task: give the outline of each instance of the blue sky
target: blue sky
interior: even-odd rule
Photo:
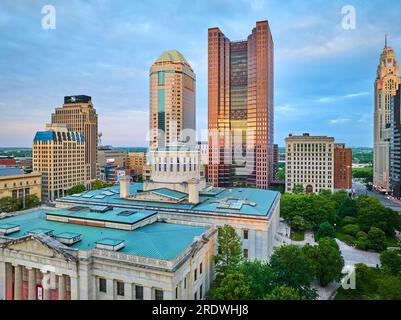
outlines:
[[[338,142],[344,142],[351,146],[371,146],[373,125],[373,85],[380,54],[384,44],[384,34],[389,33],[389,43],[401,58],[401,26],[400,22],[401,3],[397,1],[328,1],[270,0],[236,1],[232,0],[198,1],[153,1],[71,0],[67,1],[45,0],[0,0],[0,146],[30,146],[35,131],[43,129],[55,107],[61,105],[65,95],[80,94],[91,95],[99,116],[99,129],[103,134],[103,143],[118,146],[145,146],[148,125],[148,72],[152,62],[166,49],[177,49],[184,54],[197,75],[197,130],[207,129],[207,28],[217,26],[232,40],[246,39],[257,20],[269,20],[275,44],[275,140],[281,147],[288,133],[309,133],[334,136]],[[45,30],[41,28],[42,6],[50,4],[56,8],[56,30]],[[353,5],[356,10],[356,30],[344,30],[341,26],[343,5]]]

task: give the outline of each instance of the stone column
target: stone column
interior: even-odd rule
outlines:
[[[114,300],[115,293],[114,290],[114,280],[112,279],[106,279],[106,284],[107,300]]]
[[[143,299],[146,300],[152,300],[152,289],[153,288],[144,286],[143,289]]]
[[[51,298],[50,292],[51,282],[51,274],[45,271],[42,271],[43,278],[42,278],[43,296],[43,300],[50,300]]]
[[[133,299],[132,294],[133,287],[131,283],[124,283],[124,299],[127,300],[131,300]]]
[[[58,275],[58,300],[65,300],[66,290],[66,279],[64,275]]]
[[[78,300],[79,298],[78,280],[77,277],[74,277],[70,276],[71,298],[71,300]]]
[[[21,300],[22,298],[22,266],[18,265],[14,267],[14,300]]]
[[[7,292],[7,281],[9,281],[9,279],[7,277],[7,267],[6,262],[2,261],[0,263],[0,300],[6,300]]]
[[[29,273],[28,282],[28,300],[36,300],[36,269],[32,268],[30,268],[28,272]]]

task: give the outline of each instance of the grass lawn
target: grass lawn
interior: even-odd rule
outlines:
[[[296,241],[304,241],[305,237],[304,231],[291,231],[291,240]]]

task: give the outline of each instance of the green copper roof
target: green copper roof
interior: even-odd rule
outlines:
[[[176,50],[169,50],[163,52],[156,61],[157,62],[179,62],[188,63],[184,56],[178,51]]]

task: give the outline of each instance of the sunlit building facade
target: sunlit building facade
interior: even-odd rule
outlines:
[[[259,21],[246,41],[233,42],[228,39],[219,28],[210,28],[208,32],[208,117],[209,139],[209,153],[208,180],[216,186],[252,186],[266,190],[273,179],[274,104],[274,45],[268,21]]]

